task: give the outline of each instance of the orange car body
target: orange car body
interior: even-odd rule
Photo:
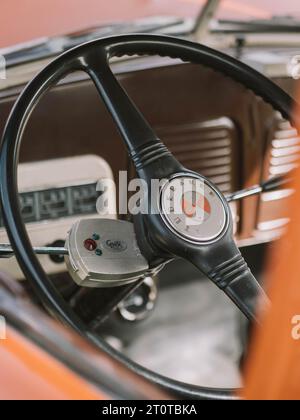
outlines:
[[[33,399],[38,400],[53,399],[57,400],[62,399],[66,400],[99,399],[107,398],[103,393],[82,379],[64,365],[24,336],[10,328],[8,328],[6,339],[0,341],[0,368],[1,372],[0,389],[0,399],[9,399],[16,400],[20,399],[27,400]]]

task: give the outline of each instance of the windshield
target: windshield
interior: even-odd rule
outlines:
[[[253,20],[254,19],[269,19],[275,16],[283,16],[299,17],[300,19],[299,0],[227,0],[223,0],[216,16],[219,19]]]
[[[1,0],[0,26],[1,30],[0,44],[1,48],[43,37],[51,37],[114,22],[122,22],[150,16],[176,16],[184,18],[196,18],[206,0],[73,0]],[[299,7],[299,0],[221,0],[221,4],[215,16],[220,19],[236,19],[240,20],[259,19],[268,19],[274,15],[285,15],[300,16]]]

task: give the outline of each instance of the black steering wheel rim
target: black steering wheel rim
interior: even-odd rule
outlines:
[[[91,50],[98,51],[105,51],[108,57],[125,55],[156,55],[167,56],[205,65],[230,77],[234,80],[242,84],[269,103],[286,118],[293,122],[292,112],[295,102],[283,91],[269,80],[254,70],[232,58],[206,47],[184,40],[164,36],[142,35],[130,35],[101,39],[84,44],[69,51],[58,57],[36,76],[25,89],[14,106],[6,126],[1,147],[0,166],[2,211],[9,238],[14,249],[18,262],[24,273],[25,277],[31,281],[36,291],[48,310],[79,333],[93,342],[97,347],[106,352],[132,370],[174,394],[190,398],[215,399],[236,399],[236,390],[223,390],[194,386],[175,381],[150,371],[130,360],[122,354],[114,349],[92,332],[88,331],[86,326],[76,315],[54,288],[33,252],[19,208],[17,181],[17,168],[19,157],[19,150],[23,133],[27,122],[34,108],[45,93],[56,83],[70,72],[77,70],[86,70],[85,64],[86,56]]]

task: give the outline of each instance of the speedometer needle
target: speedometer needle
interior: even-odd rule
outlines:
[[[182,207],[183,211],[187,217],[194,217],[195,214],[198,206],[200,209],[209,214],[210,212],[210,205],[208,201],[204,196],[200,195],[196,203],[194,203],[184,198],[182,200]]]

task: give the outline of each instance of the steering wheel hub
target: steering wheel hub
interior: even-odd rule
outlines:
[[[228,221],[228,207],[217,189],[205,178],[197,175],[184,174],[175,176],[168,181],[161,190],[160,201],[160,208],[161,214],[168,228],[174,233],[187,241],[199,243],[206,243],[215,240],[223,233]]]

